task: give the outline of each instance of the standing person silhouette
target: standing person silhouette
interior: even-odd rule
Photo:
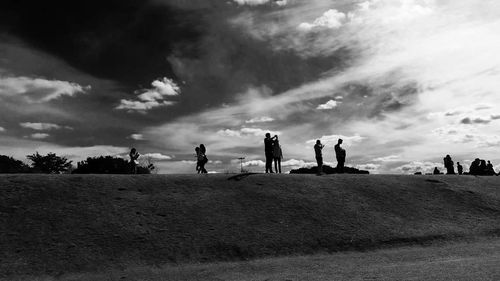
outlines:
[[[137,151],[136,148],[132,148],[129,154],[130,160],[131,173],[133,174],[137,174],[137,166],[139,163],[137,159],[138,159],[140,155]]]
[[[487,163],[486,174],[489,175],[496,175],[495,170],[494,172],[494,168],[490,161],[488,159]]]
[[[274,139],[278,136],[274,136],[272,139],[270,133],[266,133],[265,136],[264,143],[265,147],[266,167],[266,173],[273,173],[272,167],[273,157],[273,145]]]
[[[200,149],[201,148],[197,147],[195,149],[196,157],[195,155],[196,159],[196,170],[198,174],[201,172],[200,167],[200,162],[201,164],[200,157]]]
[[[463,173],[463,167],[458,161],[457,164],[457,170],[459,175],[462,175]]]
[[[342,139],[338,139],[338,143],[334,146],[337,162],[338,163],[336,169],[338,174],[339,173],[344,173],[344,166],[346,158],[346,151],[340,146],[343,142],[343,140]]]
[[[200,166],[199,168],[201,172],[202,173],[206,174],[207,172],[207,170],[205,168],[206,163],[207,165],[208,159],[206,155],[206,146],[205,148],[204,144],[200,144],[199,148],[200,154],[198,159],[200,162]]]
[[[469,168],[469,174],[472,175],[478,175],[480,174],[480,170],[479,166],[481,162],[479,158],[476,158],[471,164]]]
[[[277,135],[275,135],[275,139],[273,143],[273,158],[275,170],[276,173],[281,173],[281,160],[283,157],[281,147]]]
[[[320,140],[317,140],[315,145],[314,146],[315,156],[317,163],[317,174],[320,175],[323,173],[323,167],[322,169],[323,163],[322,150],[324,146],[321,142]]]
[[[454,163],[450,155],[446,155],[446,157],[442,160],[444,161],[444,165],[447,171],[447,174],[455,174],[454,169]]]

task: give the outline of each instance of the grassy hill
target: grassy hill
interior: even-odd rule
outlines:
[[[337,251],[352,249],[363,250],[403,244],[425,243],[431,241],[495,235],[500,234],[500,177],[440,176],[340,175],[332,176],[259,174],[229,179],[227,175],[113,175],[0,175],[0,275],[33,274],[44,274],[56,275],[68,272],[98,271],[112,267],[205,261],[249,259],[254,257]]]

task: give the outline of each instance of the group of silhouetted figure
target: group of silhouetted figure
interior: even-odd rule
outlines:
[[[137,165],[139,164],[138,159],[140,155],[137,151],[136,148],[132,148],[129,154],[130,160],[131,173],[133,174],[137,174]]]
[[[281,161],[283,158],[282,150],[279,141],[278,136],[276,135],[272,137],[270,133],[266,133],[264,141],[265,155],[266,160],[265,167],[265,173],[273,173],[273,161],[276,173],[281,173]]]
[[[196,171],[197,171],[199,175],[200,173],[204,174],[208,173],[205,167],[205,166],[208,162],[208,159],[206,155],[206,148],[204,144],[200,144],[200,146],[195,148],[196,158]]]
[[[276,135],[272,137],[270,133],[266,133],[264,141],[265,155],[266,160],[265,165],[265,173],[282,173],[281,164],[281,160],[284,158],[278,136]],[[196,158],[196,172],[204,174],[208,173],[205,166],[208,162],[208,159],[206,155],[206,148],[204,144],[201,144],[195,148]],[[336,169],[338,173],[344,173],[344,166],[346,158],[346,151],[341,146],[343,139],[338,139],[338,143],[334,147],[337,161],[337,165]],[[319,139],[314,146],[315,155],[318,167],[317,174],[322,174],[323,166],[322,150],[324,146]],[[135,148],[132,148],[129,154],[131,171],[132,175],[137,173],[137,167],[139,164],[138,159],[140,155]],[[273,162],[274,164],[274,172],[273,169]]]
[[[265,173],[281,173],[281,162],[283,155],[280,143],[277,135],[271,137],[271,133],[266,133],[264,139],[265,159],[266,157],[265,168]],[[460,175],[464,174],[475,175],[500,175],[500,172],[496,173],[493,166],[489,160],[488,161],[477,158],[471,163],[469,173],[464,173],[462,165],[457,161],[457,173]],[[208,162],[206,154],[206,148],[204,144],[200,144],[195,150],[196,156],[196,172],[204,174],[208,173],[205,166]],[[343,140],[339,138],[337,143],[334,147],[337,162],[336,173],[344,173],[344,166],[346,159],[346,150],[341,147]],[[318,139],[314,146],[315,157],[317,164],[317,174],[323,174],[323,160],[322,151],[325,146]],[[137,174],[138,159],[140,155],[134,147],[129,152],[131,173]],[[443,159],[446,174],[455,174],[455,165],[450,155],[446,155]],[[438,167],[434,167],[433,174],[442,174]],[[274,172],[273,169],[273,161],[274,163]],[[422,174],[420,172],[416,174]]]
[[[336,170],[337,173],[343,173],[344,171],[344,166],[346,158],[346,153],[345,149],[340,146],[343,142],[343,140],[339,138],[337,143],[334,147],[334,149],[336,156],[337,163]],[[315,156],[317,163],[317,174],[322,174],[323,172],[323,163],[322,150],[325,146],[322,144],[320,140],[317,140],[315,145],[314,146]]]
[[[496,175],[498,176],[500,173],[496,173],[493,166],[489,160],[488,161],[477,158],[471,163],[469,170],[469,175],[487,175],[491,176]],[[446,168],[446,174],[456,174],[454,168],[454,163],[450,155],[446,155],[443,159],[445,170]],[[463,170],[463,166],[457,161],[457,173],[460,175],[465,174]],[[437,167],[435,167],[433,173],[434,174],[442,174]]]

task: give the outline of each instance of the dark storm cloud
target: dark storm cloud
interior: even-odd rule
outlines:
[[[3,30],[37,48],[63,59],[72,66],[93,76],[118,81],[128,94],[127,98],[131,99],[135,90],[148,87],[153,80],[165,77],[173,79],[182,87],[182,95],[178,107],[162,112],[153,113],[164,119],[205,107],[213,107],[232,100],[236,94],[246,91],[249,87],[267,85],[275,95],[316,79],[323,73],[341,66],[345,54],[337,53],[328,57],[303,59],[291,51],[276,52],[267,42],[256,40],[247,34],[240,26],[231,24],[231,19],[243,12],[251,10],[256,14],[266,14],[267,9],[277,9],[277,5],[265,5],[261,7],[241,7],[233,2],[221,1],[174,1],[158,0],[136,1],[129,0],[93,1],[19,1],[9,0],[2,4],[1,20]]]
[[[479,117],[475,118],[465,117],[467,118],[463,118],[460,122],[462,124],[470,125],[475,124],[489,124],[492,120],[493,119],[485,118],[481,118]]]
[[[156,4],[151,1],[116,0],[102,1],[89,0],[83,1],[45,1],[7,0],[0,3],[0,21],[3,32],[21,39],[35,47],[63,59],[71,65],[94,76],[116,80],[127,85],[134,85],[151,82],[153,78],[166,76],[173,77],[174,73],[166,58],[170,53],[175,52],[184,55],[194,55],[196,51],[193,44],[202,34],[203,25],[198,22],[199,14],[195,11],[186,12],[169,6]]]

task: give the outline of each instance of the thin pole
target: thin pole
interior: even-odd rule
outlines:
[[[242,157],[238,158],[240,161],[240,173],[243,173],[242,161],[246,158],[245,157]]]

